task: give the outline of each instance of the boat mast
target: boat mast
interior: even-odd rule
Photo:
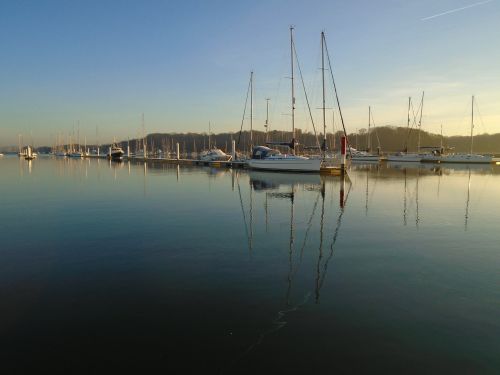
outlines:
[[[441,123],[441,138],[440,149],[440,153],[443,153],[443,127]]]
[[[253,71],[251,71],[250,80],[250,152],[252,152],[253,148]]]
[[[295,102],[294,79],[294,56],[293,37],[293,33],[294,27],[290,25],[290,41],[291,63],[291,107],[292,111],[291,115],[292,119],[292,154],[296,155],[295,154]]]
[[[266,98],[266,116],[265,127],[266,131],[265,136],[265,141],[268,142],[268,136],[269,118],[269,102],[270,98]]]
[[[147,157],[147,148],[146,139],[145,130],[144,117],[144,113],[142,113],[141,121],[142,123],[142,127],[143,145],[143,154],[145,160]]]
[[[208,148],[210,151],[211,147],[211,124],[209,120],[209,125],[208,140]]]
[[[470,153],[472,156],[473,150],[473,137],[474,119],[474,94],[472,97],[471,120],[471,140]]]
[[[411,101],[411,97],[409,97],[408,100],[408,105],[407,122],[407,138],[405,146],[405,150],[403,151],[407,152],[408,150],[408,142],[410,127],[410,113]]]
[[[418,139],[417,152],[420,153],[421,134],[422,115],[423,113],[424,96],[424,92],[422,92],[422,96],[420,110],[419,126]]]
[[[370,152],[371,150],[370,134],[371,116],[371,106],[369,106],[369,114],[368,125],[367,142],[367,151]]]
[[[326,111],[325,92],[325,78],[324,74],[325,70],[324,63],[324,31],[322,31],[321,34],[321,47],[322,69],[322,99],[323,129],[323,143],[321,149],[323,155],[323,159],[325,159],[326,155],[326,116],[325,109]]]
[[[332,142],[331,149],[332,151],[335,150],[336,145],[335,138],[335,112],[336,111],[332,110]]]
[[[80,137],[80,120],[77,120],[77,134],[78,148],[78,152],[81,152]]]

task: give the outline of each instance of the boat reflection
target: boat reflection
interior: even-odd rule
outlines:
[[[258,171],[250,171],[248,174],[250,186],[249,190],[248,209],[245,209],[243,197],[244,193],[239,179],[246,173],[237,172],[235,177],[249,249],[251,254],[254,238],[253,221],[254,203],[257,199],[253,196],[254,192],[258,194],[264,193],[264,208],[266,215],[266,234],[268,230],[267,219],[269,208],[269,200],[278,200],[288,202],[287,251],[286,257],[288,264],[285,279],[285,287],[283,304],[276,314],[269,327],[261,332],[256,341],[252,343],[244,350],[239,359],[243,358],[257,346],[263,342],[266,336],[282,328],[287,324],[286,317],[289,313],[297,310],[307,303],[313,294],[315,304],[320,303],[321,292],[327,276],[329,263],[332,259],[341,230],[342,219],[346,211],[346,205],[352,185],[344,175],[340,177],[278,173]],[[313,284],[299,297],[294,298],[292,293],[295,285],[295,280],[299,272],[305,256],[313,253],[315,248],[318,256],[314,258],[314,267]],[[336,204],[331,207],[336,213],[335,223],[332,228],[327,223],[330,216],[328,202],[327,185],[338,188],[338,208],[334,208]],[[297,206],[300,202],[301,210],[305,209],[302,204],[307,203],[307,207],[311,207],[304,227],[297,232]],[[301,236],[300,249],[296,238]],[[325,254],[324,247],[327,243],[329,251]],[[319,231],[315,226],[319,217]],[[311,237],[314,232],[319,238]],[[346,193],[346,181],[349,185]],[[310,206],[311,194],[313,198]]]

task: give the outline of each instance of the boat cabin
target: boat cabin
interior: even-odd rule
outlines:
[[[252,159],[263,159],[267,158],[271,156],[278,156],[282,154],[277,150],[264,146],[258,146],[253,149],[252,155]]]

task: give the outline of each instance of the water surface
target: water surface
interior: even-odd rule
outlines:
[[[143,372],[163,371],[241,374],[271,373],[394,372],[498,373],[500,369],[500,297],[499,204],[500,168],[495,166],[359,165],[350,168],[348,178],[238,171],[161,164],[111,163],[101,160],[77,160],[41,158],[31,162],[8,156],[0,160],[1,234],[0,265],[0,335],[2,367],[6,373],[46,370],[83,373],[128,370]]]

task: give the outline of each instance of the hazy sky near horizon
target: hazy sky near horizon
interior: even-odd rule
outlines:
[[[471,95],[476,95],[479,112],[475,122],[476,133],[500,133],[500,1],[440,0],[405,1],[401,0],[221,1],[5,1],[0,2],[0,146],[17,144],[17,134],[32,135],[37,145],[52,144],[56,134],[70,135],[79,120],[81,136],[94,143],[98,127],[100,142],[138,137],[144,112],[146,132],[204,132],[211,120],[213,132],[239,131],[250,71],[255,71],[254,129],[264,130],[266,98],[271,98],[270,121],[273,129],[290,129],[289,26],[295,25],[295,41],[316,125],[321,127],[320,32],[325,31],[347,131],[367,127],[368,105],[372,106],[375,125],[406,125],[408,96],[412,97],[416,107],[424,90],[423,130],[438,132],[442,123],[445,135],[469,133]],[[297,75],[297,128],[312,131],[299,78]],[[331,90],[328,86],[328,107],[333,107]]]

